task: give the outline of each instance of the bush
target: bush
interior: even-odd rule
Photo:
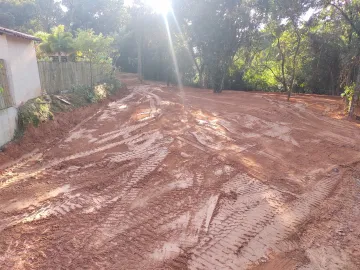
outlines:
[[[108,93],[107,89],[107,85],[105,84],[99,84],[98,86],[97,84],[91,92],[89,92],[89,100],[91,103],[95,103],[100,101],[106,98]]]
[[[72,86],[71,91],[71,92],[79,94],[84,94],[91,90],[91,87],[90,86],[82,85],[74,85],[76,86]]]
[[[101,84],[105,84],[106,86],[107,92],[112,93],[110,94],[115,94],[121,87],[122,86],[120,81],[118,79],[114,78],[110,78],[105,80],[99,83]]]
[[[345,98],[346,106],[346,112],[349,112],[350,110],[351,102],[353,98],[355,90],[355,83],[349,86],[345,86],[345,90],[344,93],[341,94],[342,97]]]
[[[72,87],[71,92],[72,92],[78,95],[84,96],[89,103],[95,103],[100,101],[104,99],[108,96],[114,94],[120,89],[121,85],[120,81],[115,78],[112,78],[105,80],[96,85],[93,89],[89,86],[81,85],[79,85]]]
[[[38,98],[27,101],[26,103],[19,108],[19,131],[23,130],[30,124],[38,127],[40,123],[53,119],[53,113],[64,111],[69,111],[77,107],[85,106],[90,103],[95,103],[105,99],[108,96],[116,93],[121,88],[121,84],[116,78],[111,78],[100,83],[93,88],[82,85],[73,86],[67,94],[61,95],[64,99],[69,101],[71,105],[64,103],[55,96],[42,96]]]
[[[51,100],[49,96],[44,96],[34,99],[30,100],[20,107],[19,112],[19,118],[18,118],[20,128],[23,128],[30,124],[34,125],[36,127],[42,122],[53,119],[53,114],[51,111]]]

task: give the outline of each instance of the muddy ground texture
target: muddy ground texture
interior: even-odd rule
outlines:
[[[72,112],[69,121],[81,116],[81,122],[71,129],[64,123],[60,134],[53,134],[22,149],[10,147],[3,152],[0,167],[0,269],[283,269],[360,269],[360,129],[357,124],[340,119],[342,106],[341,99],[315,96],[296,96],[290,104],[280,95],[262,93],[228,92],[217,95],[208,90],[188,89],[181,91],[158,83],[138,84],[132,75],[122,74],[122,80],[128,83],[129,94],[110,103],[87,108],[85,113]],[[46,128],[47,123],[40,127],[38,132]]]

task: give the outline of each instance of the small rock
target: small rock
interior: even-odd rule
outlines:
[[[265,263],[269,260],[267,258],[263,257],[261,257],[260,260],[261,263]]]
[[[185,158],[189,158],[192,156],[186,153],[182,152],[180,153],[181,157]]]
[[[225,165],[224,168],[225,173],[229,175],[233,170],[234,170],[232,166],[228,165]]]

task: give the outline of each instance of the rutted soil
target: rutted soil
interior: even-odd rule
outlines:
[[[298,96],[290,103],[285,102],[281,96],[261,93],[227,92],[217,96],[206,90],[175,90],[158,83],[138,85],[131,75],[123,75],[123,80],[128,81],[130,92],[126,97],[112,102],[102,109],[94,108],[93,114],[57,140],[26,155],[14,162],[0,164],[0,252],[0,269],[360,269],[360,211],[360,176],[359,127],[354,123],[338,119],[342,101],[323,97]]]

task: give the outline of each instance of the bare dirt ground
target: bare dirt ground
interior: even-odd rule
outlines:
[[[228,92],[216,95],[207,90],[186,89],[182,91],[170,89],[159,83],[137,84],[132,75],[121,75],[129,85],[130,94],[103,107],[97,107],[76,126],[58,139],[39,142],[37,148],[13,161],[11,149],[7,150],[0,165],[0,269],[302,269],[360,269],[360,130],[357,124],[341,119],[341,100],[327,97],[297,96],[288,104],[280,95],[256,93]]]

